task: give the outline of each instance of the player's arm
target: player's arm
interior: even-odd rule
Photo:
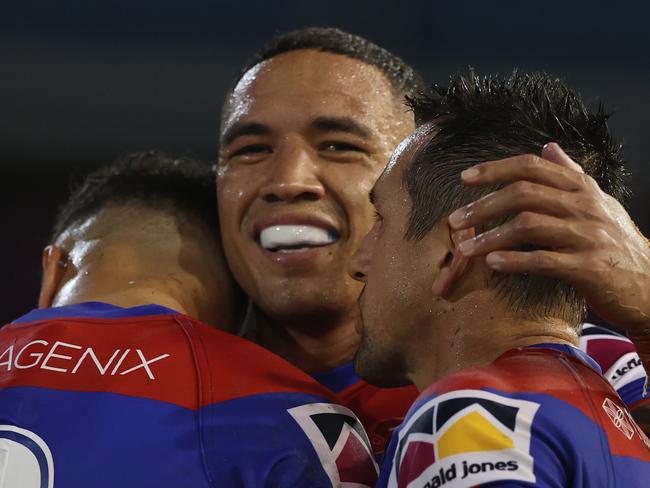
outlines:
[[[455,229],[478,227],[494,219],[508,215],[516,216],[505,224],[476,236],[470,240],[463,252],[470,256],[485,255],[487,264],[493,269],[504,272],[529,273],[557,278],[568,282],[582,294],[595,312],[608,322],[627,331],[648,371],[650,367],[650,245],[619,202],[602,191],[595,182],[555,144],[551,143],[544,148],[541,157],[526,155],[480,164],[462,174],[463,183],[470,185],[505,184],[503,188],[454,212],[450,217],[450,225]],[[531,244],[541,249],[527,252],[511,250],[522,244]]]
[[[646,396],[644,390],[647,374],[641,362],[635,346],[629,339],[609,329],[591,324],[584,324],[582,336],[580,340],[580,348],[599,364],[604,376],[627,406],[636,420],[646,433],[650,432],[650,397]]]

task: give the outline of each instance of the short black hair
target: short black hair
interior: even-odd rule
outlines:
[[[448,86],[433,85],[427,92],[409,100],[418,125],[434,121],[431,134],[404,172],[404,181],[412,202],[410,217],[406,232],[406,239],[421,239],[454,210],[496,190],[499,186],[475,187],[460,184],[460,172],[478,163],[525,154],[540,155],[543,146],[549,142],[555,142],[596,181],[603,191],[622,201],[628,194],[624,181],[625,171],[621,145],[612,138],[607,123],[609,115],[600,103],[592,111],[584,104],[579,95],[559,79],[544,73],[527,74],[516,71],[509,77],[490,76],[480,77],[471,68],[467,75],[458,74],[451,77]],[[584,316],[585,300],[566,284],[551,278],[494,272],[489,283],[516,311],[535,318],[553,316],[578,324]],[[487,227],[495,227],[507,219],[492,223]]]
[[[177,211],[198,217],[218,238],[219,226],[216,203],[216,189],[213,172],[209,164],[186,156],[177,158],[160,151],[153,150],[133,153],[119,158],[114,162],[91,173],[82,180],[71,193],[69,198],[58,211],[50,242],[54,242],[67,229],[80,220],[95,214],[108,204],[137,203],[153,208],[172,208]]]
[[[283,53],[299,50],[309,49],[341,55],[364,62],[378,68],[387,78],[398,96],[412,96],[422,91],[426,86],[421,76],[409,65],[396,55],[364,38],[335,28],[317,27],[306,27],[275,36],[254,55],[249,60],[236,75],[228,91],[228,95],[232,92],[245,73],[258,64]]]

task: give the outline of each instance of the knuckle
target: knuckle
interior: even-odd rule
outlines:
[[[531,230],[537,226],[537,217],[534,213],[530,212],[522,212],[516,216],[514,220],[514,226],[517,230],[522,231]]]
[[[534,169],[540,166],[541,162],[541,158],[538,156],[534,154],[526,154],[522,156],[522,165],[527,169]]]
[[[597,201],[593,199],[589,198],[584,200],[580,202],[580,208],[583,214],[593,223],[601,225],[609,221],[608,216],[606,211],[602,208],[601,202]]]
[[[529,194],[534,191],[534,186],[531,182],[525,181],[517,181],[511,185],[512,191],[516,197],[521,197]]]
[[[593,177],[585,173],[581,173],[579,176],[582,186],[586,188],[594,190],[596,189],[600,189],[600,188],[598,184]]]
[[[602,249],[608,247],[612,246],[615,248],[618,246],[616,241],[605,228],[597,227],[595,230],[595,235],[593,240],[597,247]]]
[[[604,261],[601,256],[596,253],[589,253],[584,259],[582,263],[585,269],[589,269],[592,274],[596,277],[602,277],[603,271],[606,267],[606,263]]]

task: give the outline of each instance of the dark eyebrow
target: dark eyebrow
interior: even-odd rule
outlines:
[[[271,133],[271,130],[268,126],[258,122],[248,122],[244,123],[238,123],[227,129],[223,134],[221,144],[225,147],[239,137],[249,135],[267,135]]]
[[[371,138],[372,132],[370,128],[356,121],[349,117],[318,117],[312,121],[311,126],[319,131],[330,132],[343,132],[353,134],[361,137],[367,139]]]

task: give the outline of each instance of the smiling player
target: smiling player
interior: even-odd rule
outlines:
[[[414,389],[382,390],[369,385],[355,375],[351,361],[360,339],[354,327],[360,286],[346,274],[347,262],[372,224],[372,211],[366,196],[398,142],[414,128],[413,118],[403,104],[404,95],[413,93],[422,86],[420,79],[402,60],[369,42],[336,29],[304,29],[278,37],[247,64],[228,95],[223,109],[218,184],[219,211],[225,252],[234,276],[255,304],[255,325],[248,333],[249,338],[292,362],[335,392],[360,416],[378,453],[383,450],[391,429],[399,422],[415,395]]]

